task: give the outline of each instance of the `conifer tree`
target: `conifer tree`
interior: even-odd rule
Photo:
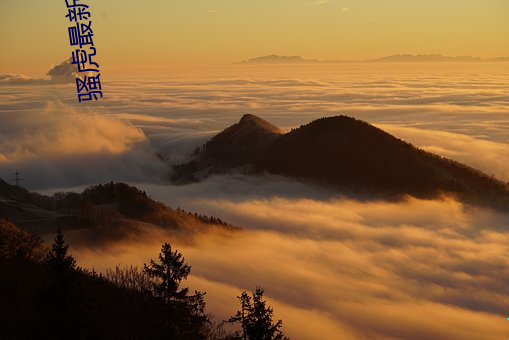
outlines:
[[[58,229],[56,237],[51,249],[48,253],[45,259],[45,267],[48,274],[48,283],[44,288],[41,295],[40,308],[42,309],[45,320],[45,327],[42,331],[44,337],[54,339],[78,339],[84,337],[83,326],[84,319],[83,315],[81,290],[79,286],[78,273],[76,269],[76,261],[68,252],[68,246],[66,243],[61,229]]]
[[[57,235],[52,246],[52,248],[48,253],[46,257],[46,264],[48,268],[52,272],[57,275],[62,275],[67,274],[71,272],[76,269],[76,261],[68,252],[68,246],[65,241],[62,230],[59,228],[57,231]]]
[[[273,324],[273,309],[269,306],[267,304],[263,297],[264,292],[261,288],[257,288],[251,297],[245,290],[238,298],[241,304],[241,310],[237,311],[235,315],[228,320],[231,323],[240,323],[242,329],[242,333],[236,333],[236,338],[244,340],[280,340],[287,339],[280,329],[282,326],[282,321],[280,320]]]
[[[149,265],[145,264],[144,267],[144,271],[151,277],[155,279],[153,287],[155,295],[162,299],[165,304],[184,299],[188,293],[188,288],[179,289],[181,281],[187,278],[190,272],[191,267],[185,263],[185,260],[182,256],[182,254],[176,251],[172,251],[170,243],[165,243],[162,247],[158,262],[151,260]]]
[[[187,338],[192,339],[198,339],[202,338],[202,331],[208,320],[204,313],[205,305],[203,298],[205,293],[195,291],[195,295],[189,295],[189,288],[181,288],[180,285],[182,281],[186,279],[190,273],[191,268],[185,261],[182,255],[177,250],[173,251],[169,243],[163,243],[158,261],[151,260],[149,264],[144,264],[144,270],[152,279],[152,288],[154,296],[158,298],[162,305],[166,318],[167,337],[183,339]]]

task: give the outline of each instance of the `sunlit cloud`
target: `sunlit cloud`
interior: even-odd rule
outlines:
[[[52,65],[50,69],[48,70],[47,75],[54,81],[74,82],[77,77],[81,77],[78,71],[78,63],[73,64],[71,56],[60,63],[55,65]]]
[[[398,137],[414,144],[426,150],[448,158],[462,162],[482,171],[489,175],[493,175],[497,178],[504,181],[509,182],[509,149],[509,144],[496,142],[472,137],[467,135],[442,131],[421,129],[408,127],[384,124],[380,124],[379,127]]]
[[[236,296],[242,290],[263,286],[278,317],[284,320],[285,333],[298,339],[337,339],[490,339],[507,337],[506,312],[509,299],[508,215],[466,205],[448,196],[435,200],[422,200],[409,197],[399,202],[362,202],[340,196],[339,192],[278,176],[215,175],[202,182],[181,186],[168,185],[169,168],[156,154],[174,163],[180,160],[223,128],[236,122],[245,113],[257,114],[288,131],[321,116],[347,114],[370,122],[392,134],[425,149],[458,160],[503,179],[508,179],[508,97],[503,76],[480,72],[473,78],[467,70],[450,77],[450,70],[404,72],[381,68],[352,71],[349,65],[335,68],[245,70],[237,67],[226,77],[223,70],[208,75],[192,73],[147,79],[112,79],[103,102],[77,105],[75,88],[62,84],[38,86],[2,83],[0,126],[0,169],[5,177],[18,167],[27,179],[41,178],[26,185],[43,189],[92,184],[112,180],[127,180],[169,205],[215,216],[245,229],[237,233],[202,232],[190,237],[148,227],[145,233],[119,243],[85,245],[78,232],[67,235],[80,265],[100,270],[120,264],[141,264],[156,256],[163,241],[171,241],[192,265],[191,288],[207,291],[208,310],[220,321],[235,313]]]
[[[29,77],[22,74],[6,73],[0,73],[0,84],[4,83],[25,84],[39,83],[40,84],[51,82],[73,82],[77,77],[81,77],[78,71],[78,65],[72,63],[72,59],[70,57],[57,64],[51,66],[46,75],[49,76],[49,79],[37,78]]]
[[[27,82],[42,81],[39,79],[40,80],[33,78],[20,74],[8,73],[1,73],[0,76],[0,83],[25,83]]]
[[[230,234],[200,233],[189,240],[176,235],[150,232],[144,238],[97,249],[77,247],[73,249],[81,264],[101,270],[119,263],[141,263],[157,253],[159,243],[165,240],[174,243],[192,265],[191,288],[207,290],[208,309],[221,321],[235,312],[235,297],[240,290],[261,286],[265,288],[278,318],[283,318],[287,335],[304,339],[313,339],[320,333],[320,338],[333,339],[340,335],[346,339],[409,339],[487,339],[505,336],[504,312],[509,301],[509,291],[505,277],[509,274],[509,263],[506,246],[509,236],[503,227],[509,222],[509,216],[487,210],[468,207],[452,199],[424,200],[410,198],[403,202],[361,202],[344,199],[317,200],[309,199],[274,198],[237,200],[200,198],[195,195],[194,199],[184,198],[183,203],[187,205],[194,201],[204,212],[220,214],[230,221],[248,226],[248,230]],[[167,196],[179,196],[179,189],[167,188]],[[305,317],[314,322],[302,327]],[[203,182],[201,192],[206,193],[208,184]]]
[[[133,126],[111,118],[92,113],[81,113],[73,108],[59,103],[49,102],[46,107],[37,114],[32,114],[28,117],[23,115],[11,116],[8,123],[2,125],[0,131],[6,138],[0,142],[0,154],[11,162],[15,162],[38,157],[47,157],[69,155],[78,156],[99,153],[108,153],[117,154],[126,151],[134,144],[145,140],[145,136],[141,130]]]
[[[169,168],[157,158],[142,130],[122,120],[99,114],[91,110],[80,111],[75,107],[58,102],[45,102],[43,109],[30,112],[16,111],[3,113],[0,119],[4,122],[0,126],[0,176],[8,181],[14,170],[18,169],[24,174],[26,186],[36,188],[47,186],[74,186],[109,180],[134,180],[151,179],[158,182],[168,174]]]
[[[100,145],[110,151],[130,147],[124,138],[145,139],[153,154],[159,154],[172,163],[184,162],[192,150],[226,127],[238,121],[244,113],[256,114],[288,131],[319,117],[345,114],[362,119],[386,129],[395,135],[430,151],[458,160],[503,180],[509,177],[506,166],[509,122],[507,109],[509,102],[503,75],[494,76],[490,71],[479,72],[473,77],[469,75],[470,70],[453,65],[444,70],[439,66],[426,66],[432,70],[421,70],[411,66],[347,65],[315,65],[310,68],[280,67],[276,70],[269,67],[246,68],[235,66],[221,67],[208,73],[186,72],[173,76],[130,80],[121,78],[108,80],[108,95],[96,103],[76,103],[76,90],[73,84],[44,83],[39,86],[24,85],[13,82],[2,84],[0,126],[6,127],[26,115],[40,116],[49,101],[61,102],[78,112],[90,110],[102,119],[111,118],[116,122],[124,122],[123,129],[111,129],[121,133],[117,142],[106,142],[104,136],[97,136],[99,143],[91,142],[93,148]],[[12,145],[14,137],[10,137],[1,151],[3,164],[8,159],[13,160],[13,149],[6,150],[5,145]],[[453,77],[447,71],[451,68],[459,68]],[[59,152],[53,148],[55,158]],[[401,68],[409,69],[402,74]],[[60,151],[66,153],[64,145]]]

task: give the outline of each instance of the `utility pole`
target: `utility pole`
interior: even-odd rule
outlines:
[[[19,185],[22,180],[23,182],[23,178],[20,177],[20,175],[19,170],[16,170],[15,174],[14,172],[14,179],[13,177],[12,182],[14,182],[16,187],[20,187],[20,185]]]

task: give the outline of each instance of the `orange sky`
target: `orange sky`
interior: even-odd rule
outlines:
[[[268,54],[299,55],[307,58],[330,59],[367,59],[402,53],[420,54],[439,53],[446,55],[470,55],[488,58],[492,57],[509,56],[509,0],[314,0],[209,0],[169,1],[157,0],[149,2],[81,0],[90,6],[98,61],[103,69],[130,71],[138,71],[148,67],[169,68],[185,65],[228,63]],[[0,4],[0,44],[0,72],[12,72],[42,75],[52,63],[58,62],[71,54],[67,30],[70,23],[65,17],[66,7],[63,1],[44,2],[33,0],[3,0]]]

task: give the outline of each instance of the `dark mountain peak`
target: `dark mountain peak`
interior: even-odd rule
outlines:
[[[219,167],[238,167],[254,161],[268,144],[283,133],[281,129],[256,115],[246,114],[238,122],[227,128],[207,142],[198,158],[201,168],[208,166],[211,163],[219,163]]]
[[[259,117],[253,114],[244,114],[241,118],[239,122],[239,123],[243,124],[247,123],[266,122],[266,121]]]
[[[286,134],[274,141],[256,164],[255,170],[310,180],[362,193],[395,196],[408,194],[418,197],[434,197],[446,193],[455,195],[467,201],[508,209],[509,191],[505,184],[477,170],[462,164],[425,151],[397,138],[366,122],[345,116],[336,116],[318,119]]]
[[[509,186],[477,170],[455,161],[447,159],[420,149],[366,122],[344,115],[320,118],[284,134],[276,127],[260,118],[252,115],[245,115],[239,122],[231,126],[211,139],[195,161],[176,168],[176,179],[196,179],[193,174],[200,174],[199,178],[211,173],[224,173],[233,168],[242,166],[251,173],[271,173],[309,181],[337,188],[346,193],[360,194],[364,197],[400,197],[406,195],[429,198],[447,194],[451,194],[465,201],[506,210],[509,206]]]
[[[311,129],[322,129],[334,131],[340,130],[359,129],[378,129],[366,122],[349,116],[343,115],[338,115],[340,116],[324,117],[315,120],[308,124],[302,126],[302,128]]]
[[[255,115],[251,114],[244,114],[238,123],[231,126],[238,129],[241,128],[252,129],[256,129],[264,131],[268,133],[280,134],[284,132],[281,129],[267,121]]]
[[[244,114],[241,118],[239,122],[254,120],[261,119],[261,118],[253,114]]]
[[[278,138],[274,145],[280,145],[287,142],[290,148],[309,150],[309,152],[319,154],[325,153],[329,156],[324,155],[324,161],[333,162],[336,156],[343,156],[337,153],[340,149],[343,154],[347,150],[365,150],[366,154],[365,157],[369,158],[371,152],[379,152],[376,150],[381,150],[398,149],[404,147],[409,148],[411,145],[400,140],[380,129],[364,121],[343,115],[338,116],[320,118],[298,128]]]

